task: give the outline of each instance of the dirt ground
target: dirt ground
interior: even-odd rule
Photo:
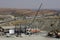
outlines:
[[[52,38],[46,37],[42,35],[30,35],[32,36],[22,34],[22,37],[18,36],[20,37],[12,36],[10,37],[0,36],[0,40],[60,40],[60,39],[56,38]]]

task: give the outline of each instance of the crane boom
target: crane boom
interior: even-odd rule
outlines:
[[[41,3],[34,17],[32,21],[28,26],[32,25],[32,24],[36,18],[38,14],[38,13],[40,10],[42,6],[42,3]]]

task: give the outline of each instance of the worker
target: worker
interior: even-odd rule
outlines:
[[[20,36],[19,35],[19,31],[17,27],[15,30],[16,37]]]

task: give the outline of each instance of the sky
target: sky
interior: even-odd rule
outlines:
[[[12,8],[25,9],[38,9],[41,3],[43,3],[42,7],[40,8],[43,9],[60,9],[60,0],[0,0],[0,8]]]

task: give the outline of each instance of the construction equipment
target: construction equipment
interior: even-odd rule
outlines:
[[[55,23],[53,24],[51,24],[51,28],[52,28],[54,29],[47,33],[49,34],[47,36],[58,38],[60,38],[60,33],[59,29],[57,29],[53,27]]]
[[[27,25],[29,26],[29,29],[26,29],[32,33],[37,33],[37,32],[40,32],[40,30],[31,28],[31,25],[33,24],[38,14],[38,12],[39,12],[42,6],[42,2],[39,7],[32,21],[31,21],[31,23]],[[30,29],[30,30],[29,30]]]

